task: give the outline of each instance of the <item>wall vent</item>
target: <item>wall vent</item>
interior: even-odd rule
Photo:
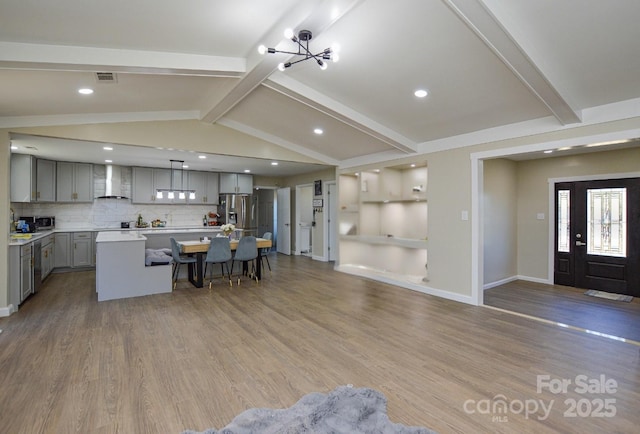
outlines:
[[[114,73],[108,72],[96,72],[96,80],[101,83],[116,83],[117,81],[117,77]]]

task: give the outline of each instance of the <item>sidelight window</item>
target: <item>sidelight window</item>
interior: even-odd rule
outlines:
[[[626,188],[605,188],[603,189],[587,189],[587,253],[593,255],[621,257],[626,257],[627,224],[626,219]]]
[[[570,190],[558,190],[558,196],[557,200],[558,208],[557,213],[558,219],[557,223],[558,237],[558,246],[557,248],[559,252],[570,252]]]

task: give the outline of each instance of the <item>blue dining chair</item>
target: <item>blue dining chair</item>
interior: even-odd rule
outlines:
[[[195,257],[191,257],[184,255],[180,254],[180,247],[175,239],[172,236],[170,239],[172,251],[173,263],[172,281],[173,285],[173,289],[175,289],[177,284],[177,280],[179,272],[180,266],[183,264],[195,264],[197,261]]]
[[[263,271],[264,270],[263,261],[263,259],[266,260],[267,265],[270,273],[271,273],[271,269],[269,261],[268,256],[267,256],[271,249],[269,248],[262,248],[264,249],[260,249],[260,259],[262,267]],[[272,232],[265,232],[262,237],[263,239],[272,240],[273,234],[272,236]]]
[[[213,265],[218,263],[220,264],[222,277],[224,280],[224,268],[226,268],[229,285],[232,286],[231,272],[229,272],[228,261],[232,261],[232,254],[230,246],[230,241],[228,237],[213,237],[211,241],[205,260],[205,265],[204,274],[206,277],[207,266],[211,263],[211,272],[209,286],[211,290],[213,275]]]
[[[255,261],[258,257],[257,241],[255,236],[245,236],[240,239],[235,254],[232,261],[231,273],[233,274],[233,271],[235,262],[246,262],[251,261],[251,271],[249,275],[253,280],[254,277],[257,283],[258,281],[257,275],[255,271]],[[240,275],[238,273],[237,284],[240,285]]]

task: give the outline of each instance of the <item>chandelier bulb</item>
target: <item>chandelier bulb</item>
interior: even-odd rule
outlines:
[[[321,70],[326,70],[328,66],[328,64],[327,63],[322,61],[323,60],[318,59],[317,62],[320,67]]]
[[[278,66],[278,70],[283,71],[285,70],[285,65],[284,63],[280,63]]]
[[[258,50],[259,54],[264,55],[267,51],[267,47],[264,45],[260,45],[258,48]]]
[[[334,63],[339,61],[340,57],[338,54],[339,53],[332,53],[331,55],[331,59]]]
[[[284,34],[285,38],[290,39],[292,39],[294,37],[294,33],[292,29],[291,28],[287,28],[284,32]]]

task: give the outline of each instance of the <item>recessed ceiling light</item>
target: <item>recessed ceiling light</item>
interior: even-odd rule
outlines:
[[[189,168],[189,165],[182,165],[182,168],[186,169]]]
[[[544,152],[545,154],[549,154],[553,152],[553,150],[545,150]]]
[[[252,171],[250,169],[246,169],[245,168],[244,173],[249,173]]]
[[[419,89],[414,92],[414,95],[419,98],[423,98],[427,96],[428,95],[428,91],[423,89]]]
[[[558,148],[558,151],[563,151],[570,150],[573,148],[570,146],[566,146],[564,147]]]
[[[112,149],[114,148],[109,146],[105,146],[104,145],[103,150],[110,151],[114,150]]]
[[[411,168],[415,168],[416,166],[416,164],[411,164],[410,166]]]
[[[207,158],[206,155],[199,155],[198,158],[201,159],[205,159]]]
[[[271,162],[272,167],[273,166],[277,166],[279,163],[276,161],[272,161],[274,162]]]
[[[93,93],[94,92],[93,89],[89,88],[82,88],[78,90],[79,93],[85,95],[89,95]]]
[[[11,145],[10,149],[13,150],[18,150],[18,146],[14,145]]]
[[[314,131],[314,133],[318,135],[322,135],[323,134],[323,130],[320,128],[315,128]]]
[[[106,158],[105,163],[112,163],[112,160],[108,159],[107,160]]]

